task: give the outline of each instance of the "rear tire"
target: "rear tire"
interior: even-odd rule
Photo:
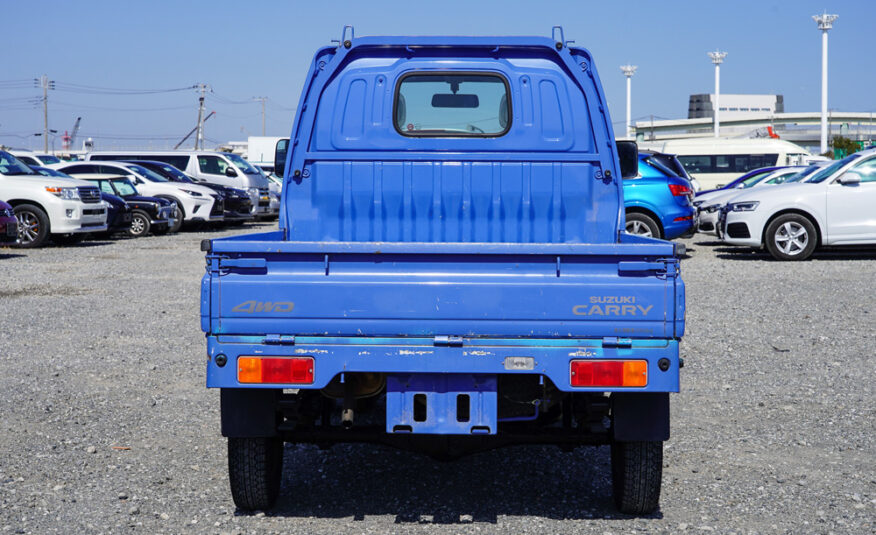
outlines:
[[[614,442],[611,446],[612,479],[615,504],[621,512],[636,515],[653,513],[659,505],[662,475],[663,441],[641,441],[639,442]]]
[[[815,228],[811,221],[802,215],[790,213],[779,216],[768,225],[764,238],[766,249],[776,260],[791,261],[807,260],[816,249],[818,239]]]
[[[41,246],[49,236],[50,232],[50,223],[47,214],[39,207],[29,204],[22,204],[14,207],[14,213],[18,221],[19,239],[18,247],[25,248],[36,248]]]
[[[228,438],[228,455],[229,477],[233,501],[238,508],[246,510],[267,510],[273,507],[278,497],[282,475],[283,455],[283,441],[278,438]]]
[[[662,239],[662,234],[659,226],[655,220],[649,216],[638,212],[631,212],[626,214],[626,224],[625,229],[627,233],[637,235]]]
[[[150,218],[148,214],[141,210],[134,210],[132,216],[131,227],[127,230],[131,236],[138,237],[146,236],[149,232],[151,227]]]

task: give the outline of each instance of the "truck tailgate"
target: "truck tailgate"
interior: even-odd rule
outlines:
[[[417,336],[518,337],[594,337],[679,338],[684,330],[683,289],[672,244],[664,242],[605,244],[291,242],[264,235],[260,238],[214,240],[202,289],[202,327],[211,334],[276,334],[323,336]]]

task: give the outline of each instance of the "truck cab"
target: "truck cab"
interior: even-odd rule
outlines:
[[[669,393],[679,391],[679,343],[684,331],[684,290],[678,263],[684,246],[626,233],[622,178],[637,174],[636,144],[615,141],[602,87],[590,52],[567,44],[557,27],[552,37],[355,37],[347,29],[339,45],[320,49],[314,56],[288,140],[277,143],[276,172],[284,181],[278,231],[203,241],[207,264],[201,287],[201,325],[207,336],[207,387],[220,389],[221,431],[227,439],[232,497],[241,509],[270,509],[279,493],[284,443],[381,443],[446,459],[513,444],[553,444],[570,450],[585,445],[611,445],[615,501],[621,511],[640,514],[655,511],[659,499],[663,444],[669,437]]]

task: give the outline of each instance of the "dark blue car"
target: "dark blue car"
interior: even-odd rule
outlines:
[[[626,229],[628,233],[670,240],[680,236],[691,235],[695,230],[695,209],[690,201],[693,194],[690,182],[683,169],[674,156],[650,151],[639,151],[638,177],[624,180],[624,203],[626,214]]]
[[[702,195],[716,191],[730,190],[735,189],[741,185],[747,185],[756,183],[761,178],[772,172],[783,168],[783,166],[772,166],[755,169],[744,174],[725,185],[720,188],[709,190],[704,190],[697,192],[696,196]],[[695,205],[698,205],[695,200]]]

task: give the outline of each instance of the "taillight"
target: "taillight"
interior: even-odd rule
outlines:
[[[647,385],[647,361],[643,360],[572,360],[570,364],[570,382],[572,387],[641,387]]]
[[[239,357],[238,362],[238,379],[240,383],[256,384],[260,383],[281,384],[308,384],[313,383],[314,375],[314,359],[310,357]]]
[[[669,184],[668,186],[673,196],[692,195],[692,190],[688,186],[676,184]]]

